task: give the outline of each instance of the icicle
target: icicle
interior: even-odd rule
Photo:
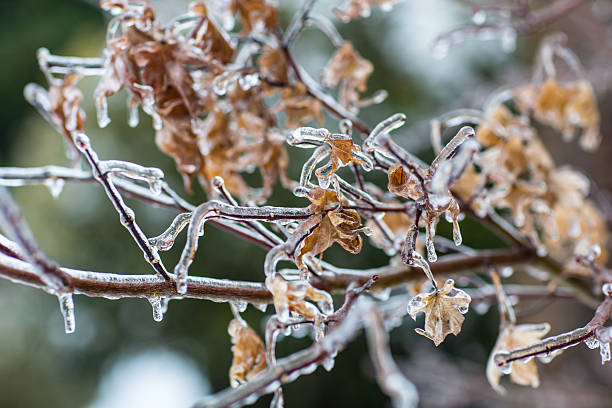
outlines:
[[[252,306],[258,310],[265,313],[267,309],[268,305],[269,304],[263,303],[252,303]]]
[[[369,292],[370,296],[377,300],[384,301],[388,300],[391,294],[391,287],[388,287],[383,289]]]
[[[434,241],[428,236],[427,235],[426,242],[426,246],[428,258],[429,263],[430,262],[436,262],[437,260],[437,255],[435,250]]]
[[[65,293],[58,296],[58,300],[60,305],[60,310],[63,316],[64,320],[65,333],[67,334],[74,333],[76,324],[75,319],[74,305],[73,298],[71,293]]]
[[[128,99],[128,125],[132,128],[136,128],[139,124],[139,114],[138,105],[132,96],[130,95]]]
[[[108,108],[107,99],[103,97],[99,98],[96,98],[96,105],[95,103],[96,108],[98,125],[101,128],[105,128],[111,121],[108,112]]]
[[[153,296],[155,297],[149,297],[148,300],[150,303],[152,307],[153,317],[154,321],[159,322],[163,321],[163,313],[161,301],[161,298],[157,296]]]
[[[48,188],[51,195],[54,199],[57,199],[60,195],[62,191],[65,184],[65,180],[58,178],[49,178],[44,181],[44,185]]]
[[[460,246],[462,243],[462,238],[460,229],[458,221],[458,215],[457,215],[452,218],[453,227],[453,240],[456,246]]]
[[[237,312],[242,313],[246,311],[248,304],[246,301],[232,301],[231,304],[236,308]]]
[[[279,386],[274,393],[274,396],[270,404],[270,408],[283,408],[284,406],[284,399],[281,386],[280,388]]]
[[[600,353],[602,365],[604,365],[606,362],[611,360],[611,355],[610,344],[611,343],[608,342],[604,343],[600,343]]]

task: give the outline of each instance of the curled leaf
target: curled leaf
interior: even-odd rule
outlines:
[[[272,294],[275,307],[280,321],[287,321],[291,315],[295,315],[310,319],[320,318],[321,313],[326,314],[333,312],[333,302],[331,296],[327,292],[313,288],[306,280],[287,281],[281,276],[277,274],[267,277],[265,283],[267,288]],[[319,306],[320,310],[313,304],[308,301],[316,302]]]
[[[229,323],[228,332],[231,336],[233,360],[229,373],[231,387],[236,387],[246,382],[267,368],[265,352],[265,347],[262,341],[252,328],[242,319],[234,319]]]
[[[496,363],[494,359],[495,354],[499,351],[516,349],[540,342],[541,338],[549,332],[551,326],[547,323],[538,324],[510,325],[501,330],[500,334],[488,360],[486,371],[487,379],[494,390],[501,394],[505,393],[505,389],[499,385],[500,379],[503,373]],[[539,386],[539,378],[535,360],[531,359],[527,361],[513,361],[508,369],[510,369],[510,378],[512,382],[521,385],[529,385],[535,388]]]
[[[460,289],[454,288],[454,281],[448,278],[443,287],[430,293],[422,293],[415,296],[411,299],[408,305],[408,312],[413,319],[416,320],[416,315],[421,312],[425,313],[425,329],[415,328],[416,332],[432,340],[436,346],[443,342],[446,336],[450,333],[457,335],[460,333],[462,324],[465,319],[463,315],[467,312],[471,299],[467,293]]]

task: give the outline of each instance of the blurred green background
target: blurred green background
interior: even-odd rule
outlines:
[[[0,407],[128,407],[187,406],[206,394],[227,387],[232,356],[227,328],[231,315],[228,305],[194,300],[171,301],[162,323],[153,322],[150,305],[143,299],[115,301],[75,296],[77,332],[66,336],[56,299],[38,290],[0,280]],[[500,86],[515,85],[529,78],[538,35],[519,39],[517,52],[504,54],[497,41],[469,40],[438,61],[428,51],[434,36],[469,20],[469,10],[459,2],[438,0],[426,4],[400,3],[390,15],[376,11],[371,18],[337,27],[376,68],[369,82],[369,90],[388,89],[389,97],[383,104],[363,110],[360,116],[371,126],[394,112],[407,113],[409,126],[398,133],[397,141],[429,161],[428,120],[452,108],[481,106],[487,95]],[[437,350],[430,341],[414,333],[415,322],[408,320],[392,332],[392,350],[403,371],[420,389],[422,406],[604,406],[612,397],[610,366],[601,368],[598,355],[581,346],[541,368],[542,388],[535,390],[510,385],[509,397],[496,396],[485,381],[484,366],[497,334],[497,312],[493,308],[482,315],[470,311],[460,337],[450,336]],[[1,1],[0,5],[0,101],[0,166],[68,165],[61,137],[23,100],[23,88],[29,81],[46,85],[35,58],[37,48],[44,46],[59,55],[100,56],[108,20],[93,1]],[[123,227],[101,188],[87,184],[68,184],[56,201],[44,186],[24,187],[12,190],[43,250],[66,267],[127,274],[152,272]],[[543,136],[558,163],[570,163],[591,176],[605,192],[612,186],[608,173],[611,154],[609,109],[611,105],[610,42],[594,41],[588,21],[590,6],[577,11],[577,17],[560,21],[555,28],[565,31],[595,84],[603,116],[604,144],[597,153],[587,154],[553,136]],[[363,337],[359,337],[338,357],[333,372],[319,371],[284,387],[287,407],[367,407],[390,406],[387,398],[377,386]],[[206,199],[201,190],[188,197],[171,159],[156,149],[150,119],[141,113],[141,124],[135,129],[127,128],[124,92],[109,99],[112,122],[104,131],[97,127],[91,97],[97,79],[88,77],[81,82],[88,119],[86,129],[100,157],[127,160],[164,169],[168,183],[194,204]],[[195,275],[261,281],[264,250],[213,228],[207,228],[190,273]],[[574,302],[557,303],[525,318],[525,322],[550,321],[555,334],[587,322],[592,312]],[[333,51],[328,40],[318,32],[306,31],[294,48],[299,62],[316,76]],[[172,212],[128,200],[142,229],[150,236],[160,233],[174,217]],[[361,254],[353,257],[335,247],[326,253],[326,259],[341,266],[367,268],[388,262],[382,252],[366,244]],[[496,247],[501,243],[472,221],[461,223],[466,244],[478,248]],[[308,337],[282,339],[278,347],[279,357],[308,346],[312,340]],[[163,20],[184,12],[187,2],[157,2]],[[262,334],[265,316],[250,306],[243,317]],[[183,241],[162,256],[169,269],[176,263]],[[291,177],[296,178],[305,153],[292,151]],[[284,25],[294,10],[282,0]],[[282,205],[287,194],[277,193],[269,203]],[[317,11],[328,14],[332,3],[320,2]],[[267,406],[270,397],[264,397],[255,406]],[[609,40],[609,18],[602,29]],[[335,130],[336,122],[328,118],[327,127]],[[371,179],[384,184],[384,177]]]

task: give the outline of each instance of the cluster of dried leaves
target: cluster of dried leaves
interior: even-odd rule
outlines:
[[[420,267],[426,275],[411,288],[414,294],[429,282],[432,291],[416,294],[406,307],[413,319],[422,311],[425,315],[424,329],[415,330],[439,346],[449,334],[459,335],[471,298],[464,290],[455,287],[452,278],[439,287],[429,265],[437,259],[434,243],[436,226],[443,214],[452,225],[455,245],[462,245],[458,223],[462,205],[482,218],[496,211],[507,211],[512,222],[542,256],[548,254],[574,274],[592,275],[593,269],[573,261],[576,256],[589,256],[602,267],[608,258],[605,249],[592,256],[594,246],[604,249],[608,233],[598,208],[588,199],[589,183],[585,176],[567,167],[557,167],[539,137],[534,121],[553,127],[568,141],[580,132],[582,147],[594,150],[599,140],[599,115],[592,87],[584,78],[562,83],[553,74],[518,88],[506,100],[487,107],[476,130],[464,126],[428,166],[390,140],[389,133],[404,123],[401,115],[395,115],[372,130],[362,147],[353,141],[350,122],[343,120],[341,134],[302,126],[312,121],[322,124],[324,107],[329,107],[303,79],[280,30],[277,7],[264,0],[234,0],[213,16],[202,1],[191,4],[189,12],[168,26],[161,26],[149,4],[102,0],[101,7],[113,14],[104,55],[104,73],[94,93],[101,127],[109,122],[105,99],[125,88],[129,92],[132,125],[136,124],[138,107],[152,117],[159,149],[174,159],[189,191],[194,176],[213,199],[220,194],[210,182],[220,176],[230,193],[239,196],[245,218],[278,222],[277,231],[286,238],[269,252],[293,261],[300,272],[293,275],[272,270],[264,281],[272,296],[278,320],[287,324],[293,318],[316,326],[317,340],[325,335],[326,320],[334,311],[331,294],[313,287],[309,277],[327,272],[321,258],[335,242],[352,255],[360,252],[363,244],[361,233],[372,234],[371,242],[391,255],[401,254],[391,262]],[[360,56],[350,42],[340,43],[320,77],[325,86],[337,88],[338,106],[352,115],[369,102],[361,98],[374,65]],[[264,372],[271,361],[265,356],[275,345],[265,343],[238,315],[228,326],[234,357],[229,376],[233,388]],[[84,128],[84,115],[79,106],[82,96],[75,86],[79,76],[73,73],[60,81],[50,76],[50,115],[67,137]],[[513,318],[503,322],[493,354],[539,342],[551,327],[544,325],[518,325]],[[277,181],[311,202],[305,213],[275,208],[268,219],[259,212],[248,212],[269,198]],[[289,160],[285,142],[292,146],[316,148],[298,183],[286,177]],[[344,21],[369,15],[373,4],[386,8],[395,1],[350,1],[334,12]],[[539,381],[534,361],[516,361],[510,379],[518,384],[537,386]],[[384,172],[388,178],[387,192],[362,182],[360,170]],[[260,190],[249,185],[242,176],[258,168],[264,184]],[[501,373],[492,358],[486,375],[497,391]],[[356,176],[355,186],[345,182],[339,171],[352,166]],[[238,218],[217,208],[211,210],[216,217]],[[240,31],[216,21],[238,20]],[[425,259],[418,228],[425,227]],[[280,223],[275,214],[284,215],[288,221]],[[319,185],[309,182],[314,171]],[[327,156],[327,164],[315,168]]]

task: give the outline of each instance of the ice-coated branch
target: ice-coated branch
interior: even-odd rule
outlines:
[[[14,167],[0,168],[0,185],[14,187],[28,185],[42,184],[48,187],[53,194],[59,194],[64,182],[97,182],[91,172],[58,166],[43,166],[45,167],[24,168]],[[162,194],[158,194],[149,188],[142,187],[129,180],[119,178],[111,173],[109,177],[120,192],[128,196],[153,205],[170,209],[179,212],[191,212],[196,208],[183,199],[168,186],[166,182],[161,181]],[[254,235],[248,230],[229,220],[218,219],[209,221],[218,228],[227,231],[267,249],[271,248],[276,244],[271,241],[273,234],[269,234],[268,240],[259,235]]]
[[[239,387],[235,388],[230,388],[209,396],[194,405],[195,408],[239,407],[254,403],[262,396],[274,392],[281,384],[293,382],[301,376],[310,374],[331,357],[332,358],[347,344],[354,339],[363,327],[362,310],[358,307],[353,307],[341,323],[328,333],[325,337],[308,348],[281,359],[276,364]],[[407,301],[406,296],[397,296],[379,305],[380,312],[384,320],[400,317],[406,314],[405,305]]]
[[[211,218],[223,218],[238,221],[259,221],[274,222],[286,220],[296,220],[305,219],[310,216],[310,208],[284,208],[267,206],[259,207],[244,207],[236,206],[213,200],[198,206],[192,213],[187,234],[187,240],[180,259],[175,268],[175,273],[177,277],[177,289],[180,293],[184,293],[186,289],[188,268],[193,261],[197,249],[199,236],[203,233],[204,223]],[[178,222],[177,225],[179,228],[177,234],[186,224]]]
[[[56,263],[48,258],[40,248],[25,220],[19,208],[10,195],[5,187],[0,187],[0,226],[8,235],[14,239],[17,245],[5,244],[6,247],[30,263],[44,284],[44,289],[53,294],[59,295],[67,290],[66,288],[69,283],[68,279]]]
[[[37,56],[40,68],[47,75],[52,74],[69,75],[67,74],[78,73],[87,76],[101,76],[104,72],[103,59],[96,57],[91,58],[83,57],[61,56],[51,54],[47,48],[40,48],[37,52]]]
[[[106,193],[119,215],[121,224],[127,229],[144,254],[146,260],[153,268],[158,273],[165,279],[169,280],[168,274],[158,253],[149,243],[147,238],[138,225],[135,220],[135,213],[125,203],[109,174],[101,164],[96,152],[92,148],[88,137],[82,133],[77,133],[74,137],[75,145],[86,159],[92,171],[93,176],[103,187]]]
[[[418,393],[415,385],[406,378],[393,359],[389,347],[389,340],[383,317],[373,302],[362,302],[362,308],[364,311],[365,326],[368,343],[369,354],[375,369],[377,381],[380,387],[391,399],[393,408],[403,408],[416,407],[418,404]]]
[[[602,364],[610,359],[610,343],[600,341],[597,337],[597,330],[603,327],[608,320],[612,311],[612,297],[606,297],[596,310],[593,319],[585,326],[562,334],[544,339],[537,343],[523,347],[507,351],[501,351],[495,354],[494,360],[497,365],[502,371],[514,361],[523,361],[535,357],[548,361],[566,349],[577,345],[584,342],[591,348],[600,347],[600,351],[602,358]]]

